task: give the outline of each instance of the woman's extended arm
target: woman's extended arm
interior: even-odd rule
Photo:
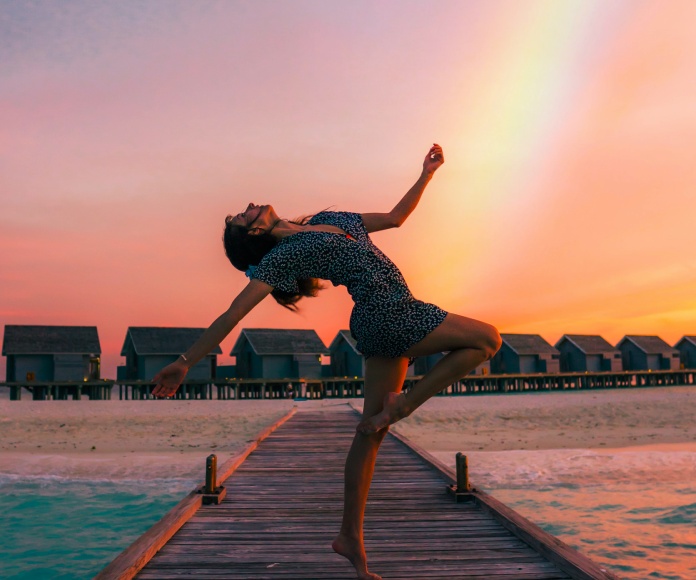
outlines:
[[[372,232],[401,226],[417,205],[425,188],[435,172],[444,162],[442,148],[435,143],[429,151],[423,163],[423,171],[416,182],[393,209],[388,213],[368,213],[362,214],[363,223],[368,232]]]
[[[249,283],[232,302],[228,310],[219,316],[183,356],[161,370],[152,380],[157,384],[152,394],[157,397],[166,397],[174,395],[182,382],[189,368],[209,354],[255,306],[273,290],[271,286],[258,280],[252,279]]]

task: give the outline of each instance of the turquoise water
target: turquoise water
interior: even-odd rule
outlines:
[[[93,481],[46,477],[21,479],[4,476],[0,478],[0,536],[2,543],[0,562],[0,579],[41,580],[61,579],[74,580],[91,578],[133,541],[157,521],[187,493],[192,489],[197,482],[177,480],[155,481]]]

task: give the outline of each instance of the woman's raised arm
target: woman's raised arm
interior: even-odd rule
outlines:
[[[174,395],[183,381],[189,368],[205,357],[222,342],[239,322],[262,300],[272,291],[274,287],[253,278],[249,283],[232,302],[228,310],[218,317],[192,346],[189,350],[175,361],[158,372],[152,380],[157,384],[152,394],[157,397],[168,397]]]
[[[444,162],[442,148],[435,143],[430,149],[424,160],[422,173],[416,182],[393,209],[388,213],[368,213],[362,214],[363,223],[368,232],[372,232],[401,226],[417,205],[425,188],[435,172]]]

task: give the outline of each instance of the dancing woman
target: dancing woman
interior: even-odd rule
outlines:
[[[315,296],[320,288],[319,279],[346,286],[355,303],[350,319],[350,329],[359,350],[365,357],[364,410],[346,461],[343,522],[332,548],[353,563],[359,580],[379,580],[380,576],[368,571],[363,539],[363,517],[378,449],[390,425],[407,416],[438,392],[467,374],[482,362],[493,356],[500,346],[500,337],[494,326],[447,312],[436,306],[414,299],[399,269],[370,241],[369,233],[399,227],[414,210],[434,173],[444,162],[442,148],[436,144],[427,153],[419,179],[389,213],[355,213],[323,211],[304,221],[294,222],[279,218],[271,206],[250,203],[244,212],[226,218],[223,238],[226,254],[233,266],[249,275],[250,282],[186,353],[155,375],[154,396],[165,397],[174,395],[190,368],[214,349],[257,304],[270,293],[280,305],[294,309],[299,298]],[[449,352],[405,394],[400,393],[408,367],[414,357]]]

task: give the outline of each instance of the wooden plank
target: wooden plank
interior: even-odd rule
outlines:
[[[151,572],[144,570],[140,577],[144,579],[171,580],[182,578],[199,578],[209,580],[277,580],[277,578],[299,580],[355,580],[355,573],[336,569],[320,570],[314,570],[308,575],[305,569],[294,570],[286,573],[269,563],[265,568],[260,568],[249,572],[243,571],[238,572],[232,569],[206,570],[194,568]],[[456,570],[435,570],[431,572],[419,570],[415,578],[419,580],[431,579],[436,580],[450,579],[465,580],[475,578],[494,580],[562,580],[568,578],[564,574],[551,570],[537,570],[528,571],[516,571],[512,570],[491,572],[483,570],[462,573]],[[392,580],[414,580],[414,571],[412,567],[384,569],[385,578]]]
[[[260,443],[266,439],[277,429],[297,413],[297,406],[294,406],[287,414],[260,433],[255,440],[248,445],[243,452],[225,462],[219,469],[216,486],[219,486],[242,464],[251,453],[257,449]]]
[[[202,499],[196,488],[171,510],[157,523],[135,541],[98,574],[95,576],[95,580],[129,580],[134,577],[167,542],[193,515],[202,506]],[[261,441],[296,413],[298,407],[293,407],[291,411],[262,432],[254,441],[237,456],[226,462],[223,466],[227,473],[232,473],[241,462],[236,459],[242,455],[245,459],[258,446]]]

